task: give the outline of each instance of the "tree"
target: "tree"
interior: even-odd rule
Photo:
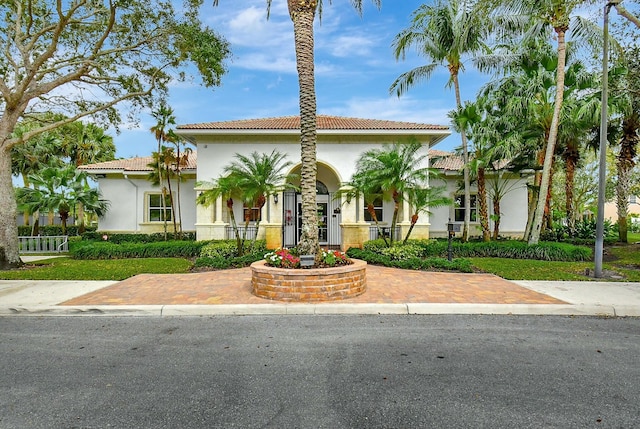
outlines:
[[[21,206],[28,207],[31,212],[36,213],[40,211],[46,211],[57,212],[61,219],[63,234],[66,234],[67,222],[69,217],[80,203],[86,211],[101,216],[105,213],[109,204],[100,198],[100,193],[95,189],[90,188],[87,184],[87,173],[76,171],[75,166],[67,166],[62,168],[48,167],[29,176],[30,180],[34,187],[30,188],[24,187],[17,190],[17,198]]]
[[[147,175],[147,179],[151,182],[153,186],[160,186],[161,192],[160,202],[164,234],[164,239],[167,240],[167,225],[170,218],[173,223],[174,227],[174,237],[177,237],[177,227],[175,215],[175,208],[171,184],[171,179],[174,174],[172,167],[175,161],[175,155],[172,148],[165,146],[161,146],[159,152],[152,152],[153,161],[146,165],[153,170]],[[172,212],[169,216],[167,207],[171,207]]]
[[[638,28],[640,28],[640,19],[638,16],[634,15],[624,7],[621,3],[616,3],[618,4],[613,4],[618,14],[622,16],[632,23]]]
[[[539,240],[543,219],[547,205],[547,198],[543,198],[549,193],[553,160],[557,139],[565,87],[566,45],[567,32],[572,28],[575,36],[592,41],[599,32],[593,23],[580,17],[574,17],[572,22],[572,14],[580,6],[594,1],[592,0],[520,0],[516,1],[502,0],[496,11],[500,21],[500,30],[509,33],[509,37],[513,37],[514,30],[524,35],[525,39],[545,35],[549,37],[551,30],[557,43],[557,66],[556,71],[554,108],[549,133],[547,139],[539,194],[530,235],[528,240],[529,244],[537,244]],[[484,4],[495,9],[495,1],[484,0]]]
[[[406,244],[410,237],[415,225],[419,219],[419,216],[421,212],[431,213],[429,209],[452,204],[452,200],[444,195],[446,191],[446,186],[439,187],[417,188],[411,188],[407,190],[407,198],[412,212],[410,229],[409,227],[402,244]]]
[[[223,61],[229,54],[227,43],[211,30],[203,26],[198,17],[199,0],[187,0],[181,14],[175,10],[171,1],[163,0],[116,2],[112,0],[101,2],[82,0],[67,2],[47,0],[9,0],[0,5],[0,144],[0,246],[5,254],[0,260],[0,268],[17,266],[21,263],[18,251],[17,230],[15,223],[16,205],[11,178],[11,149],[38,135],[91,115],[96,122],[108,122],[117,126],[120,121],[117,106],[126,105],[133,114],[150,104],[153,97],[166,93],[170,80],[182,77],[178,72],[188,63],[195,64],[204,84],[208,86],[218,85],[224,70]],[[31,117],[39,112],[56,112],[64,115],[59,119],[18,135],[13,132],[20,119]]]
[[[182,169],[188,166],[190,156],[192,153],[192,149],[186,146],[187,142],[175,133],[174,130],[169,130],[167,137],[167,141],[174,145],[175,155],[172,166],[172,172],[176,179],[176,193],[178,220],[179,229],[178,232],[179,238],[182,238],[183,229],[182,224],[181,197],[181,183],[184,179],[182,175]],[[183,149],[181,153],[181,148]]]
[[[249,224],[252,220],[251,211],[255,208],[259,214],[255,219],[256,225],[256,232],[249,249],[250,253],[253,249],[259,230],[262,210],[266,203],[268,197],[288,189],[296,189],[290,182],[295,176],[285,173],[286,169],[292,165],[291,161],[286,161],[286,155],[274,149],[270,154],[253,152],[248,156],[236,153],[235,160],[225,167],[224,173],[210,190],[204,191],[198,198],[199,204],[210,205],[220,196],[227,197],[227,205],[238,244],[238,256],[242,256],[244,252],[244,244]],[[239,196],[248,210],[245,211],[245,229],[242,239],[240,236],[233,211],[233,196]]]
[[[300,127],[301,157],[301,169],[300,186],[302,202],[302,225],[300,239],[297,246],[301,254],[317,254],[319,246],[318,241],[316,187],[317,172],[316,155],[317,128],[316,111],[316,102],[314,62],[314,35],[313,28],[316,11],[322,12],[322,0],[287,0],[288,10],[293,23],[295,48],[299,87]],[[362,0],[349,0],[358,12],[362,13]],[[266,0],[268,13],[273,0]],[[371,0],[379,8],[382,0]],[[218,0],[213,0],[214,7],[218,4]]]
[[[62,143],[62,154],[69,158],[71,164],[78,166],[101,162],[110,161],[115,159],[116,148],[112,137],[106,133],[104,128],[98,126],[92,123],[85,123],[81,121],[76,121],[61,128],[60,131]]]
[[[428,80],[437,67],[444,66],[448,68],[450,76],[447,86],[453,86],[457,109],[462,107],[459,83],[459,73],[464,70],[464,61],[466,56],[474,56],[482,52],[488,52],[484,42],[487,36],[488,25],[482,21],[482,16],[474,6],[475,2],[464,0],[437,0],[431,5],[424,4],[414,12],[411,25],[396,36],[393,43],[396,59],[404,58],[408,49],[415,46],[419,54],[432,61],[430,64],[418,67],[403,74],[394,81],[389,90],[400,96],[420,81]],[[462,142],[464,187],[465,191],[465,211],[463,241],[468,240],[470,217],[470,186],[468,145],[466,134],[463,129],[460,133]]]
[[[149,129],[155,136],[157,143],[157,152],[155,174],[157,174],[157,178],[149,178],[161,186],[162,192],[161,205],[164,221],[163,225],[164,231],[164,239],[167,240],[167,221],[166,194],[163,182],[163,171],[167,173],[168,150],[163,145],[167,138],[171,126],[176,124],[176,120],[172,108],[168,106],[163,101],[157,109],[152,111],[151,115],[156,120],[156,124]],[[171,186],[170,179],[167,174],[167,179],[170,190]],[[174,220],[175,227],[175,216],[171,216]]]
[[[393,244],[395,230],[401,203],[412,195],[416,197],[421,196],[411,190],[428,187],[428,180],[430,176],[434,176],[435,172],[426,166],[427,153],[419,153],[423,148],[422,144],[413,137],[405,142],[397,142],[393,144],[384,144],[381,148],[368,150],[361,155],[356,164],[356,170],[352,182],[356,186],[360,184],[366,184],[363,193],[368,194],[373,193],[368,191],[380,189],[385,198],[390,198],[394,204],[394,210],[392,218],[390,240],[389,245]]]

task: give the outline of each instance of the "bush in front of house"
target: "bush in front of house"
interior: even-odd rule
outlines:
[[[451,245],[453,256],[457,258],[486,257],[518,259],[528,259],[554,261],[584,261],[592,259],[592,251],[589,247],[557,242],[541,242],[536,245],[530,245],[524,241],[510,240],[485,242],[475,241],[463,243],[455,239]],[[448,240],[409,240],[406,245],[398,244],[390,248],[386,247],[382,240],[374,240],[365,243],[363,247],[367,250],[384,255],[387,255],[393,259],[406,259],[410,257],[427,258],[433,257],[446,258],[448,253]]]
[[[449,261],[445,258],[438,258],[434,257],[426,258],[410,256],[405,259],[394,259],[388,255],[384,255],[378,252],[364,249],[350,248],[346,254],[351,258],[360,259],[372,264],[396,268],[419,270],[446,271],[473,272],[471,262],[466,259],[459,258]]]
[[[38,229],[37,235],[46,236],[59,236],[64,235],[62,229],[62,225],[47,225],[45,226],[39,226]],[[19,225],[18,228],[18,236],[32,236],[32,226]],[[79,236],[79,226],[71,225],[67,227],[67,231],[66,235],[71,236]],[[96,227],[86,226],[85,231],[95,232]]]
[[[202,247],[206,244],[206,242],[186,241],[168,241],[144,243],[132,243],[126,242],[121,244],[117,244],[107,241],[85,241],[81,241],[70,243],[70,254],[75,259],[112,259],[135,258],[151,258],[174,257],[190,258],[198,256]]]
[[[237,256],[237,244],[235,240],[218,240],[207,243],[203,246],[199,255],[195,262],[194,267],[199,268],[225,269],[230,268],[239,268],[247,266],[256,261],[263,259],[266,249],[266,240],[257,240],[254,244],[252,253],[241,256]]]
[[[107,241],[115,244],[130,243],[141,243],[164,242],[168,240],[172,240],[195,241],[195,232],[183,232],[181,239],[172,233],[167,233],[167,240],[165,240],[164,233],[153,233],[149,234],[139,233],[115,233],[95,231],[83,233],[82,236],[83,240],[92,241]]]

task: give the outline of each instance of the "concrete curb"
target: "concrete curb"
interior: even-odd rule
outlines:
[[[167,317],[194,317],[244,315],[329,315],[342,314],[365,315],[437,315],[450,314],[469,315],[473,314],[500,315],[538,315],[620,317],[640,317],[640,309],[636,306],[586,305],[554,304],[449,304],[427,303],[385,304],[333,304],[249,304],[227,305],[149,305],[113,306],[45,306],[0,308],[0,316],[115,316],[138,317],[144,316]]]

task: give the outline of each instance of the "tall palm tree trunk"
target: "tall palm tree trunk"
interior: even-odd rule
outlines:
[[[469,162],[468,141],[464,128],[460,132],[462,144],[463,160],[464,200],[464,222],[462,240],[464,242],[468,241],[470,232],[470,213],[471,209],[470,202],[471,198],[470,191],[470,179]],[[458,75],[458,70],[450,67],[451,76],[453,80],[457,109],[459,110],[462,106]]]
[[[486,186],[485,173],[485,169],[481,167],[477,171],[478,191],[478,197],[479,213],[480,221],[482,232],[483,241],[487,242],[490,241],[491,236],[489,228],[489,221]]]
[[[637,153],[637,145],[640,140],[638,133],[638,129],[640,126],[640,118],[636,112],[623,120],[623,135],[620,144],[620,151],[617,158],[616,166],[618,174],[618,181],[616,187],[617,210],[619,233],[619,240],[624,243],[628,242],[628,235],[627,220],[629,208],[629,204],[628,200],[630,191],[631,181],[631,174],[635,164],[635,160]]]
[[[566,45],[565,36],[566,28],[561,27],[556,29],[558,45],[558,59],[556,83],[556,90],[554,110],[546,148],[541,182],[539,195],[534,216],[532,228],[528,243],[532,245],[538,243],[540,235],[547,199],[546,197],[548,193],[550,185],[551,173],[555,149],[564,94],[565,69],[566,61]]]
[[[576,217],[574,203],[574,194],[575,174],[577,163],[575,156],[568,156],[565,162],[566,173],[565,182],[565,205],[567,225],[571,236],[573,236],[575,229],[575,223]]]
[[[290,16],[293,22],[297,70],[299,79],[300,101],[301,181],[302,213],[302,229],[298,247],[301,254],[317,254],[318,248],[318,227],[316,193],[317,166],[316,161],[316,142],[317,136],[315,79],[314,72],[314,43],[313,26],[317,4],[316,0],[301,1],[297,0],[287,0]]]

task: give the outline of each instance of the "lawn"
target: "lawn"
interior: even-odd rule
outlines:
[[[9,280],[121,280],[143,273],[188,273],[192,265],[191,260],[180,258],[155,258],[96,260],[77,260],[66,257],[62,257],[30,263],[18,270],[0,271],[0,279]],[[560,262],[518,259],[490,258],[470,258],[474,267],[481,271],[494,274],[509,280],[526,280],[585,281],[594,279],[585,275],[585,270],[594,268],[594,261],[578,262]],[[603,268],[606,272],[614,272],[621,275],[620,279],[605,278],[597,280],[631,281],[640,282],[640,234],[630,234],[628,242],[637,244],[606,246]]]
[[[192,265],[191,261],[181,258],[161,258],[94,260],[77,260],[66,257],[61,257],[29,263],[20,269],[7,271],[0,271],[0,279],[7,280],[123,280],[138,274],[147,273],[163,274],[168,273],[183,273],[188,272]]]
[[[509,280],[549,280],[553,281],[572,280],[578,281],[595,280],[585,275],[586,269],[594,270],[594,262],[563,262],[494,258],[471,258],[472,264],[477,268],[485,272],[492,273]],[[640,282],[640,244],[630,244],[626,245],[619,244],[606,247],[603,265],[603,270],[616,273],[624,277],[620,279],[605,278],[596,280],[631,281]],[[635,239],[629,238],[630,243],[640,242],[640,234]]]

